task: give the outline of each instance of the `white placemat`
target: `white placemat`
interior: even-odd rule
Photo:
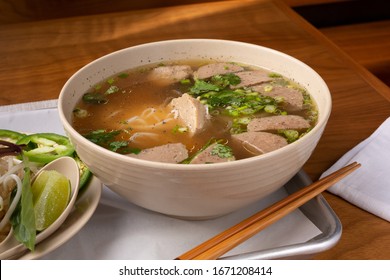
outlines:
[[[287,195],[284,189],[274,193],[261,201],[226,216],[211,220],[203,221],[186,221],[173,218],[146,210],[128,202],[104,187],[101,201],[95,213],[85,227],[69,241],[43,258],[48,259],[172,259],[216,234]],[[305,216],[297,210],[264,230],[226,255],[232,255],[306,242],[322,232]],[[19,110],[14,106],[9,110],[0,110],[0,129],[7,129],[32,132],[47,132],[64,133],[60,122],[56,108],[44,108],[46,104],[39,103],[35,104],[29,104],[29,108],[38,108],[38,110]]]

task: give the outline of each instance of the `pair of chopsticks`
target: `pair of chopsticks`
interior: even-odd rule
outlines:
[[[313,183],[290,195],[278,202],[260,211],[248,218],[226,230],[208,240],[176,258],[176,260],[207,260],[216,259],[256,234],[265,228],[288,214],[325,190],[361,166],[361,164],[354,162],[323,178]]]

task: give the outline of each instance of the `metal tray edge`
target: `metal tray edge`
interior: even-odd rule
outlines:
[[[221,259],[228,260],[249,260],[272,259],[310,259],[317,253],[322,252],[336,245],[340,238],[342,233],[342,225],[336,214],[321,194],[299,208],[306,217],[323,232],[307,242],[274,248],[225,257]],[[299,189],[312,183],[312,182],[308,175],[302,170],[301,170],[284,186],[289,194]]]

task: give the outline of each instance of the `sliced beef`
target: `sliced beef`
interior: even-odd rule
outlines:
[[[301,116],[291,115],[277,115],[279,116],[274,116],[259,118],[252,119],[249,123],[247,127],[247,131],[266,131],[284,129],[292,129],[297,130],[310,128],[310,123]]]
[[[283,147],[288,144],[286,139],[281,136],[274,134],[266,132],[246,132],[244,133],[232,135],[232,140],[242,145],[246,150],[255,155],[264,154]]]
[[[128,156],[135,158],[152,161],[168,163],[179,163],[188,157],[188,152],[185,146],[181,143],[173,143],[146,149],[142,150],[139,154],[129,154]]]
[[[256,70],[252,71],[244,71],[236,73],[234,74],[237,75],[241,80],[241,81],[238,85],[232,86],[230,87],[234,89],[238,88],[251,86],[260,84],[266,82],[267,82],[272,80],[265,71],[259,70]]]
[[[188,78],[192,75],[193,71],[191,67],[187,65],[175,65],[171,66],[160,66],[153,69],[151,71],[148,78],[153,81],[157,81],[162,84],[168,84],[177,82],[184,79]]]
[[[224,157],[217,154],[214,149],[218,148],[218,145],[222,145],[220,144],[214,143],[197,155],[194,158],[190,163],[193,164],[199,164],[218,163],[223,162],[234,161],[235,157],[234,156]]]
[[[190,94],[185,93],[180,97],[172,99],[170,105],[178,118],[182,119],[189,129],[192,134],[196,134],[203,129],[207,121],[207,111],[205,106],[199,100],[194,98]]]
[[[282,87],[280,86],[272,87],[272,89],[268,91],[266,91],[264,86],[262,85],[258,86],[252,87],[252,90],[259,92],[264,95],[267,96],[274,98],[279,97],[283,98],[283,100],[284,108],[288,111],[294,112],[303,110],[303,101],[304,101],[302,93],[298,90],[293,88]]]
[[[199,67],[198,70],[194,72],[194,78],[199,79],[206,79],[216,75],[219,75],[231,73],[242,71],[244,70],[244,68],[238,65],[231,63],[211,63],[213,64],[209,64]]]

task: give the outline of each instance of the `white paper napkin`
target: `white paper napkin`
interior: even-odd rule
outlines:
[[[353,148],[335,163],[332,167],[322,174],[322,177],[350,163],[355,162],[361,163],[362,166],[342,180],[330,188],[329,191],[341,197],[355,205],[384,219],[390,222],[390,118],[388,118],[371,136]]]

